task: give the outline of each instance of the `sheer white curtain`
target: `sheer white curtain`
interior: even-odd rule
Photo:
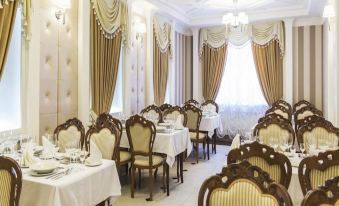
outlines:
[[[257,76],[251,48],[251,43],[248,42],[239,47],[229,44],[226,65],[221,85],[216,100],[220,107],[219,112],[221,116],[224,128],[224,135],[226,134],[233,138],[235,134],[239,133],[243,136],[249,137],[251,134],[251,130],[258,120],[264,113],[267,110],[268,106],[262,93]]]

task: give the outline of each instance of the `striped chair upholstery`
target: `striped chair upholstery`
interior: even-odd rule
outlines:
[[[335,150],[333,151],[329,151],[321,153],[317,156],[311,156],[306,158],[302,160],[298,168],[298,175],[302,190],[304,195],[309,191],[317,188],[321,186],[325,185],[326,180],[331,179],[339,175],[339,150]]]
[[[22,173],[20,168],[18,164],[13,159],[6,157],[0,156],[0,206],[15,206],[19,205],[19,202],[22,184]]]
[[[247,161],[252,165],[259,167],[270,175],[271,179],[283,185],[288,188],[290,183],[292,172],[292,167],[290,162],[288,158],[282,154],[274,151],[273,148],[266,145],[263,145],[257,142],[253,142],[253,143],[241,145],[239,148],[231,150],[227,157],[227,164],[237,163],[241,162],[245,160]]]
[[[326,206],[339,206],[339,176],[335,177],[326,181],[324,186],[319,187],[308,192],[302,202],[301,206],[311,206],[315,205]]]
[[[258,167],[251,165],[246,161],[236,164],[231,164],[224,168],[221,173],[213,176],[204,181],[199,191],[198,204],[200,206],[206,205],[211,206],[228,206],[232,205],[261,206],[267,206],[292,205],[291,199],[286,189],[281,185],[270,179],[269,175]]]

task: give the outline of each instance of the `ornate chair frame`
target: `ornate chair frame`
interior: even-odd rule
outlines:
[[[191,99],[187,101],[184,103],[184,105],[191,104],[197,107],[199,106],[199,102],[193,99]]]
[[[239,162],[246,160],[251,157],[258,157],[262,158],[270,165],[279,165],[281,173],[280,174],[281,179],[279,183],[287,188],[288,188],[291,180],[292,172],[292,166],[288,158],[284,155],[278,152],[275,152],[274,149],[266,145],[261,144],[255,141],[255,142],[247,144],[241,145],[240,148],[234,149],[230,151],[227,157],[227,164],[231,164]]]
[[[313,190],[310,179],[310,173],[312,170],[316,170],[323,171],[332,166],[339,165],[339,148],[338,150],[328,151],[323,153],[319,153],[319,155],[317,156],[312,156],[304,158],[300,163],[298,169],[298,175],[300,183],[301,188],[304,195],[306,195],[308,191],[309,191]]]
[[[223,188],[227,189],[233,182],[239,179],[245,179],[250,181],[256,184],[260,189],[262,193],[273,196],[277,201],[279,205],[292,206],[292,201],[286,189],[281,184],[277,183],[270,179],[269,174],[265,172],[258,167],[250,165],[246,160],[238,164],[231,164],[223,168],[221,173],[210,177],[204,181],[200,189],[199,193],[198,202],[198,206],[209,206],[209,200],[214,189]],[[208,192],[206,196],[207,190]]]
[[[19,165],[18,165],[16,161],[10,158],[2,156],[0,156],[0,170],[4,170],[9,173],[11,178],[11,182],[9,206],[18,206],[19,204],[20,197],[22,186],[22,172]]]
[[[150,105],[145,108],[141,111],[141,115],[143,115],[143,114],[152,110],[153,110],[159,115],[159,119],[158,122],[163,122],[163,117],[162,112],[159,107],[153,104],[154,105]]]
[[[322,186],[316,189],[309,191],[304,198],[301,205],[304,206],[308,206],[329,205],[335,205],[336,202],[339,201],[339,176],[338,176],[334,178],[326,181],[324,186]]]
[[[283,106],[290,111],[291,114],[293,111],[292,107],[289,103],[284,100],[278,100],[271,105],[273,106],[278,105]]]
[[[299,144],[302,143],[304,143],[303,136],[304,133],[307,132],[311,132],[314,128],[319,127],[324,128],[327,132],[331,133],[335,133],[339,138],[339,129],[333,126],[331,122],[324,120],[322,121],[317,121],[311,122],[299,128],[297,132],[297,139]]]
[[[309,102],[305,100],[301,100],[299,101],[293,105],[293,113],[297,112],[299,110],[304,107],[309,106],[314,107],[314,105]],[[301,105],[306,105],[302,107],[297,109],[297,107],[303,106]]]
[[[58,141],[59,135],[59,133],[64,130],[67,130],[69,127],[74,126],[77,128],[80,133],[80,142],[79,142],[81,149],[84,145],[85,147],[85,129],[82,123],[79,119],[75,118],[73,118],[66,121],[66,122],[56,127],[55,131],[54,129],[54,134]]]
[[[165,103],[163,104],[158,108],[164,113],[165,113],[165,112],[173,107],[171,104]]]
[[[281,110],[282,112],[287,114],[288,116],[287,120],[291,122],[292,118],[292,114],[290,110],[289,112],[288,108],[287,110],[286,107],[279,105],[275,105],[273,106],[269,109],[266,111],[265,115],[267,115],[271,113],[275,113],[276,110]]]
[[[167,196],[169,196],[169,167],[166,162],[166,160],[163,161],[162,164],[158,165],[153,165],[153,148],[156,135],[156,128],[154,124],[150,121],[147,120],[143,117],[139,115],[134,115],[129,118],[126,122],[126,130],[128,139],[130,146],[130,151],[132,155],[131,162],[132,162],[132,166],[131,171],[132,169],[131,180],[131,197],[134,198],[135,178],[135,170],[136,168],[141,169],[147,169],[149,170],[150,198],[146,199],[152,202],[153,198],[153,191],[154,183],[153,185],[154,180],[152,172],[153,169],[157,169],[158,167],[163,166],[164,175],[163,177],[163,185],[164,183],[164,177],[165,175],[166,176],[166,184]],[[149,152],[147,153],[138,151],[134,151],[134,149],[131,135],[130,131],[130,127],[135,124],[141,124],[143,128],[149,128],[151,131],[151,137],[149,143],[148,142],[149,148]],[[136,155],[148,156],[149,160],[149,166],[137,166],[134,164]],[[165,186],[163,186],[164,191],[165,190]],[[165,170],[166,171],[166,175],[165,174]]]
[[[263,117],[259,118],[258,123],[259,123],[271,120],[272,119],[277,119],[277,120],[282,122],[285,123],[291,124],[291,122],[284,118],[282,115],[274,113],[269,113],[271,114],[268,114]]]
[[[326,120],[325,119],[324,117],[316,115],[312,115],[300,120],[296,120],[295,123],[295,132],[298,133],[298,131],[301,127],[311,123],[320,121],[324,121],[330,125],[333,126],[332,123]]]
[[[214,105],[216,107],[216,111],[218,114],[219,110],[219,107],[217,103],[215,101],[211,100],[208,100],[201,104],[202,107],[207,105],[210,104]]]
[[[175,111],[176,111],[183,115],[184,116],[183,125],[184,126],[186,126],[187,122],[187,115],[184,109],[178,106],[175,106],[171,108],[166,111],[163,116],[164,118],[169,114],[170,114]]]

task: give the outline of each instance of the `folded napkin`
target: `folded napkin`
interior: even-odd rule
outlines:
[[[23,166],[29,167],[30,165],[34,164],[40,160],[34,156],[33,146],[32,143],[27,143],[27,145],[24,151],[23,150],[23,154],[20,161],[20,165]]]
[[[101,152],[95,143],[91,140],[90,143],[90,158],[89,156],[86,160],[86,162],[90,164],[94,164],[101,163],[102,159],[102,154]]]
[[[97,120],[98,116],[93,110],[90,110],[90,116],[93,122],[95,122]]]
[[[234,138],[231,145],[230,149],[232,150],[233,149],[239,148],[240,146],[240,134],[237,134]]]
[[[43,156],[43,157],[48,158],[53,156],[54,152],[56,152],[55,149],[54,145],[44,136],[42,136],[43,154],[42,152]]]
[[[175,125],[175,129],[183,129],[184,127],[182,124],[182,117],[179,115],[176,120]]]

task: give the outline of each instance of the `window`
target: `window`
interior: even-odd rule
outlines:
[[[22,122],[21,99],[21,36],[21,13],[19,9],[16,15],[15,23],[12,35],[9,51],[5,65],[4,71],[0,83],[0,132],[5,131],[18,129],[22,127]]]
[[[220,113],[222,117],[224,126],[226,128],[226,132],[232,135],[239,133],[244,136],[250,135],[251,129],[255,124],[260,116],[267,110],[267,104],[260,87],[253,58],[251,43],[249,42],[239,47],[237,47],[230,44],[229,43],[225,69],[219,91],[216,100],[220,107]]]
[[[110,112],[111,113],[116,113],[123,112],[123,63],[124,59],[123,55],[124,51],[122,47],[120,54],[120,59],[118,69],[118,71],[116,83],[115,90],[111,107]]]

